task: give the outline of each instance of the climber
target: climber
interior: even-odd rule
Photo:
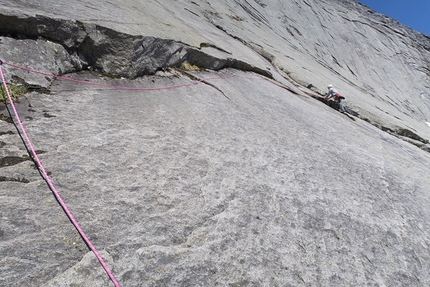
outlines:
[[[342,97],[334,87],[333,89],[333,85],[329,84],[328,86],[328,90],[327,94],[324,99],[325,102],[331,107],[343,113],[345,112],[345,107],[343,103],[341,101],[346,98]]]

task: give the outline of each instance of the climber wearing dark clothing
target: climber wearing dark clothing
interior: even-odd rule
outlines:
[[[329,106],[343,113],[344,111],[345,113],[345,107],[343,103],[341,101],[345,98],[341,96],[335,88],[330,84],[329,86],[328,84],[328,90],[325,100]]]

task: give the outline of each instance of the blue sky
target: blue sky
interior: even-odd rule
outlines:
[[[430,0],[356,0],[358,2],[365,5],[375,11],[390,17],[411,28],[415,30],[430,36]]]

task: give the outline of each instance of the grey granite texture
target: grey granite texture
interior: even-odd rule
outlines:
[[[8,85],[25,84],[30,90],[15,103],[23,124],[51,180],[74,216],[122,286],[430,286],[430,154],[428,150],[430,106],[429,99],[429,38],[411,30],[352,1],[305,0],[299,1],[130,1],[0,1],[0,60]],[[71,224],[31,160],[6,109],[0,113],[0,286],[113,286],[106,274]],[[357,112],[359,117],[343,115],[309,96],[322,94],[328,82],[334,84],[346,98],[346,104]],[[16,69],[10,63],[42,72],[38,73]],[[64,75],[68,80],[52,77],[47,74]]]

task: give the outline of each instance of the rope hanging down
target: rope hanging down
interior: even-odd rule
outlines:
[[[120,286],[107,266],[104,261],[99,254],[96,249],[87,237],[74,218],[63,201],[58,192],[55,188],[43,166],[39,159],[27,134],[22,124],[10,94],[3,74],[2,67],[3,62],[0,59],[0,74],[1,78],[4,88],[15,118],[16,123],[18,123],[20,131],[23,136],[26,145],[31,154],[30,155],[35,163],[44,180],[45,180],[56,199],[78,232],[81,237],[89,248],[94,254],[106,272],[112,282],[114,283],[115,287],[119,287]]]

